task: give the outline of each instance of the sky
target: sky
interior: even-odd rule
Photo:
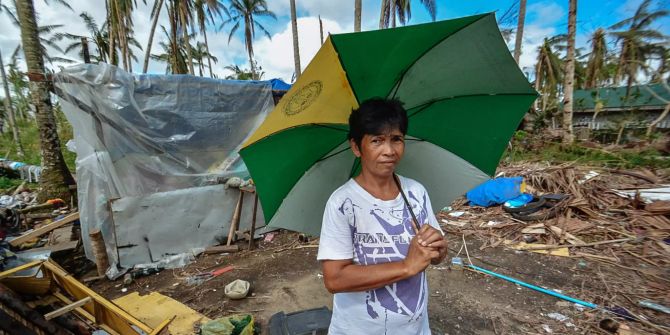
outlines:
[[[269,9],[277,14],[277,20],[267,17],[256,18],[271,34],[271,40],[258,32],[253,42],[255,58],[265,73],[263,79],[279,78],[287,82],[292,82],[294,69],[289,0],[267,0]],[[323,20],[324,34],[353,32],[354,0],[296,0],[301,68],[305,68],[320,46],[318,16]],[[567,32],[568,0],[527,0],[527,10],[520,67],[526,73],[532,72],[538,47],[544,38]],[[632,15],[642,0],[578,0],[577,17],[577,47],[589,48],[589,36],[599,27],[606,28]],[[86,29],[78,14],[87,11],[101,26],[106,16],[104,0],[68,0],[74,12],[52,1],[34,0],[38,16],[38,25],[63,24],[59,31],[85,35]],[[229,25],[222,28],[213,25],[208,28],[208,38],[211,53],[218,58],[218,63],[213,65],[214,71],[220,78],[231,73],[223,67],[234,64],[244,68],[249,68],[248,60],[243,41],[242,29],[228,42]],[[518,0],[477,0],[457,1],[437,0],[437,21],[495,11],[498,18],[509,9],[518,7]],[[5,66],[9,61],[9,57],[20,41],[19,28],[15,27],[5,13],[0,13],[0,48]],[[149,0],[147,5],[137,0],[138,8],[134,11],[135,37],[145,49],[151,25],[150,12],[153,1]],[[381,0],[362,0],[362,31],[377,29]],[[412,0],[412,16],[408,24],[431,22],[429,14],[419,1]],[[670,36],[670,16],[655,23],[655,28]],[[148,72],[161,74],[165,73],[166,64],[151,60]],[[158,44],[164,37],[158,28],[154,40],[151,53],[161,52]],[[132,66],[135,71],[141,70],[145,51],[135,50],[139,61]],[[654,0],[653,8],[670,9],[670,0]],[[158,24],[168,26],[166,9],[162,10]],[[80,61],[78,56],[74,51],[64,57]],[[56,69],[62,64],[56,63],[48,66]],[[513,49],[514,35],[508,46]],[[59,44],[64,49],[67,43],[63,42]],[[60,55],[52,49],[52,55]],[[517,27],[514,19],[513,28]]]

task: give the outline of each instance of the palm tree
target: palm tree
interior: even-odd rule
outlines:
[[[262,78],[264,74],[260,66],[257,67],[258,73],[257,75],[253,74],[249,69],[241,69],[237,64],[234,64],[223,67],[225,69],[233,72],[233,74],[225,77],[226,80],[258,80]]]
[[[381,4],[379,27],[380,29],[390,27],[396,27],[396,16],[402,25],[405,25],[411,18],[411,0],[382,0],[382,6]],[[433,21],[435,21],[437,11],[436,0],[419,0],[428,11]]]
[[[292,32],[293,46],[294,56],[295,76],[296,81],[301,74],[301,70],[299,48],[299,43],[297,25],[297,20],[296,7],[295,0],[290,0],[291,23],[292,27]]]
[[[106,21],[102,26],[98,26],[94,19],[87,12],[82,12],[79,16],[81,17],[87,27],[89,36],[73,34],[69,33],[61,34],[62,38],[73,41],[63,50],[66,54],[74,50],[79,49],[79,53],[83,58],[84,50],[89,47],[87,41],[92,41],[95,46],[97,54],[92,55],[92,59],[96,62],[107,62],[108,42],[105,34],[104,33],[106,29]]]
[[[160,14],[164,1],[165,0],[156,0],[153,7],[151,12],[152,24],[150,31],[150,33],[145,52],[145,55],[143,67],[143,73],[147,72],[149,60],[151,53],[152,44],[155,31]]]
[[[666,73],[670,72],[670,49],[663,46],[659,46],[657,52],[659,56],[659,64],[657,69],[654,73],[652,79],[652,83],[659,83],[663,82],[663,79]]]
[[[180,41],[174,41],[171,39],[175,36],[171,33],[168,33],[167,29],[161,25],[161,28],[164,33],[168,43],[162,41],[158,43],[163,49],[163,54],[152,54],[151,58],[155,60],[167,63],[166,70],[166,74],[172,73],[173,74],[187,74],[188,68],[186,61],[186,52],[183,47],[183,43]]]
[[[107,22],[109,41],[109,55],[114,55],[116,47],[120,50],[120,54],[123,64],[125,71],[132,71],[132,61],[134,57],[130,48],[130,44],[136,44],[132,42],[133,28],[132,14],[136,1],[134,0],[106,0],[106,6],[108,14]],[[113,64],[117,65],[115,57],[111,57]]]
[[[60,146],[60,142],[57,131],[45,74],[44,59],[39,41],[39,32],[36,22],[35,13],[32,0],[16,1],[17,16],[20,22],[21,37],[30,83],[31,93],[36,112],[36,120],[38,125],[40,136],[42,164],[42,172],[40,180],[41,190],[38,197],[40,202],[52,198],[70,199],[72,194],[68,186],[75,183],[64,161]]]
[[[187,62],[190,74],[194,75],[193,56],[188,30],[190,25],[193,31],[193,0],[177,0],[175,9],[177,16],[177,20],[181,29],[183,41],[186,48],[187,54]]]
[[[5,97],[3,100],[4,102],[5,111],[11,128],[14,141],[17,149],[17,153],[18,157],[23,158],[24,156],[23,147],[20,139],[18,126],[15,119],[14,114],[11,97],[9,90],[9,85],[7,77],[5,72],[3,59],[2,58],[2,54],[0,49],[0,73],[2,80]],[[2,131],[0,128],[0,132]]]
[[[204,69],[211,66],[211,61],[214,61],[214,63],[218,63],[218,59],[213,55],[209,54],[208,49],[205,44],[201,42],[197,42],[196,46],[192,47],[193,51],[193,55],[199,70],[199,76],[203,77]],[[209,64],[205,64],[205,59],[207,59],[208,63]],[[211,67],[210,69],[210,75],[212,74]]]
[[[195,0],[194,6],[200,32],[203,34],[204,40],[204,46],[207,58],[210,75],[213,79],[212,59],[214,59],[209,50],[209,46],[207,37],[206,28],[207,23],[216,24],[215,16],[222,17],[222,11],[229,17],[227,9],[219,0]]]
[[[559,89],[559,84],[562,80],[562,67],[563,62],[555,50],[558,45],[564,41],[565,37],[563,34],[549,38],[545,38],[542,45],[538,47],[537,60],[535,67],[535,77],[534,84],[535,90],[541,94],[540,98],[535,101],[533,110],[540,112],[543,116],[542,118],[535,120],[536,114],[529,115],[526,119],[527,126],[534,124],[538,124],[544,117],[549,115],[549,110],[554,110],[556,106],[556,101]]]
[[[572,119],[573,105],[573,96],[575,72],[575,46],[576,24],[576,20],[577,0],[569,0],[568,27],[567,53],[566,58],[564,82],[563,86],[564,90],[563,109],[563,142],[570,144],[574,142]]]
[[[222,23],[219,29],[222,29],[227,23],[234,23],[230,30],[228,42],[229,44],[233,35],[240,28],[240,24],[244,24],[244,35],[245,47],[247,51],[252,74],[256,77],[255,66],[253,59],[253,40],[255,37],[255,29],[258,29],[262,32],[269,38],[271,38],[270,33],[254,18],[259,17],[270,17],[276,20],[276,16],[272,11],[268,10],[266,0],[230,0],[230,4],[228,10],[230,14],[230,18]]]
[[[362,9],[362,0],[355,0],[354,21],[354,31],[356,32],[360,32],[361,30]]]
[[[520,0],[517,30],[515,39],[514,58],[517,64],[519,64],[519,60],[521,53],[522,40],[525,20],[526,4],[526,0]]]
[[[591,43],[591,50],[586,69],[585,88],[588,89],[596,87],[602,84],[608,79],[609,75],[606,68],[608,57],[608,53],[606,39],[606,33],[604,29],[600,28],[594,32],[590,41]]]
[[[30,116],[30,94],[29,85],[26,74],[18,69],[18,56],[19,48],[16,48],[10,59],[9,68],[9,72],[7,77],[8,81],[11,85],[13,96],[13,105],[15,112],[15,118],[18,119],[27,120]]]
[[[632,17],[626,19],[611,26],[609,29],[614,30],[625,28],[625,30],[614,31],[610,33],[616,38],[616,42],[621,45],[620,50],[617,70],[614,81],[618,85],[624,77],[627,77],[627,86],[631,87],[636,80],[639,71],[648,72],[645,65],[651,55],[654,51],[654,41],[665,40],[665,36],[660,32],[651,28],[651,25],[658,19],[668,15],[670,11],[664,10],[648,11],[652,0],[645,0],[640,5]]]

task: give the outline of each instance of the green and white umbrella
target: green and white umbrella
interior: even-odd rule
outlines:
[[[272,226],[318,235],[326,202],[332,192],[356,174],[359,168],[357,161],[348,148],[347,133],[349,113],[362,102],[373,97],[397,98],[403,102],[409,116],[408,138],[404,157],[396,169],[399,174],[418,180],[426,187],[436,211],[473,187],[488,179],[494,173],[508,141],[537,95],[514,61],[499,31],[493,13],[385,30],[333,35],[328,38],[299,79],[277,105],[257,131],[246,141],[240,153],[255,183],[266,221]]]

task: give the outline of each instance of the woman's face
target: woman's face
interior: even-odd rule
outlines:
[[[396,166],[402,157],[404,152],[404,136],[399,129],[386,130],[383,134],[375,135],[370,135],[366,134],[362,139],[360,149],[353,140],[350,141],[352,149],[355,155],[361,159],[362,171],[380,177],[387,177],[392,176]]]

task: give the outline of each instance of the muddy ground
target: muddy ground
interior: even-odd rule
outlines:
[[[229,254],[200,256],[197,261],[183,269],[165,270],[158,274],[136,279],[123,293],[124,286],[121,280],[92,282],[90,286],[110,300],[134,291],[144,294],[156,291],[180,301],[210,318],[214,318],[239,313],[250,313],[254,315],[265,333],[268,320],[275,313],[282,311],[286,313],[324,306],[332,307],[332,296],[324,287],[313,241],[311,245],[298,242],[297,234],[282,232],[271,242],[259,242],[256,250]],[[638,334],[642,326],[635,322],[627,321],[604,312],[585,309],[500,279],[474,272],[454,270],[445,263],[428,268],[429,287],[431,291],[429,303],[430,324],[434,334],[559,334],[609,334],[599,328],[599,321],[611,317],[628,325]],[[620,270],[575,258],[543,255],[535,253],[505,249],[501,247],[479,251],[479,242],[473,239],[466,239],[471,259],[475,265],[543,287],[556,290],[576,298],[606,304],[609,298],[606,281],[617,276]],[[236,279],[243,279],[252,283],[253,296],[240,300],[230,300],[224,296],[224,285]],[[232,264],[235,269],[198,286],[187,286],[184,279],[189,275],[222,267]],[[670,325],[669,316],[649,310],[645,315],[648,319],[660,325]],[[461,236],[450,236],[450,256],[455,255],[462,245]],[[552,313],[558,313],[568,318],[559,322]],[[631,291],[636,287],[631,281]],[[463,250],[460,255],[466,258]]]

